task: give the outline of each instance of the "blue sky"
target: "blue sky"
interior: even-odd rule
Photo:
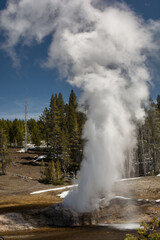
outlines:
[[[52,93],[62,92],[65,101],[68,101],[69,95],[72,88],[70,85],[63,80],[59,78],[57,71],[52,69],[42,68],[41,65],[43,61],[47,56],[47,49],[49,44],[51,40],[49,36],[40,44],[35,44],[29,47],[23,46],[18,46],[17,50],[20,57],[21,64],[19,68],[15,68],[10,57],[2,50],[0,50],[0,79],[1,83],[0,94],[0,118],[10,119],[12,120],[15,118],[24,118],[24,112],[25,96],[27,93],[28,103],[28,117],[33,117],[37,118],[43,111],[45,107],[48,107],[50,98]],[[160,0],[126,0],[125,2],[138,14],[145,18],[146,20],[150,18],[155,19],[160,19]],[[155,80],[154,82],[155,86],[151,88],[151,94],[154,99],[156,98],[157,94],[160,94],[160,75],[158,70],[159,66],[157,65],[155,69]],[[0,9],[4,8],[7,0],[0,0]],[[1,31],[0,33],[0,43],[4,40]],[[79,95],[79,89],[74,89],[77,95]]]

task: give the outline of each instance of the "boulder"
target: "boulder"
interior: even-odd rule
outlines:
[[[47,218],[48,224],[52,226],[62,227],[71,226],[79,226],[90,225],[92,224],[91,213],[79,213],[69,208],[64,208],[62,204],[60,202],[59,204],[55,204],[48,207],[42,210],[41,209],[41,214]]]

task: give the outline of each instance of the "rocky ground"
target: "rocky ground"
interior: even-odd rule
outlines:
[[[37,181],[41,177],[40,171],[41,167],[38,165],[33,165],[33,160],[40,154],[35,152],[23,153],[17,153],[17,149],[11,149],[12,164],[7,169],[8,173],[4,176],[0,176],[0,234],[5,232],[14,231],[18,231],[38,229],[54,224],[50,222],[50,218],[46,214],[42,214],[41,210],[53,204],[62,202],[62,199],[56,195],[62,192],[65,190],[54,191],[31,195],[30,193],[35,191],[53,188],[56,186],[42,184]],[[104,224],[111,223],[140,222],[141,220],[150,221],[154,215],[160,219],[160,202],[155,200],[160,199],[160,177],[146,177],[123,181],[117,181],[114,186],[113,193],[113,198],[108,206],[104,205],[102,200],[100,211],[93,213],[91,217],[86,215],[80,218],[84,224],[92,223],[96,224],[99,223]],[[115,198],[114,196],[121,196]]]

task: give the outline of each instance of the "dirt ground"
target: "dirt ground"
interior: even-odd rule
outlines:
[[[38,181],[41,176],[40,169],[41,171],[41,165],[33,165],[33,160],[43,153],[43,151],[41,154],[37,152],[31,151],[27,153],[19,153],[18,150],[20,149],[10,149],[10,154],[12,161],[10,165],[7,169],[7,175],[3,176],[0,176],[0,215],[13,213],[21,214],[25,215],[25,212],[32,211],[43,208],[52,204],[63,201],[56,195],[65,190],[55,191],[32,195],[30,193],[35,191],[48,189],[53,188],[57,186],[43,184]],[[155,200],[160,199],[160,177],[144,177],[130,180],[122,181],[118,181],[115,183],[113,191],[115,195],[138,199],[147,199],[155,201]],[[156,207],[154,204],[144,205],[145,210],[150,211],[153,213],[152,208]],[[157,216],[160,216],[160,203],[156,205]],[[4,229],[1,228],[0,232]],[[117,207],[117,213],[119,210]],[[112,216],[112,211],[110,213]]]
[[[130,197],[140,199],[146,199],[155,200],[160,199],[160,177],[152,176],[154,177],[149,176],[147,177],[142,177],[129,180],[125,181],[120,181],[116,183],[115,182],[114,191],[115,191],[117,195],[122,195],[126,197]]]
[[[7,175],[0,176],[0,213],[5,212],[9,212],[13,210],[19,211],[24,209],[37,208],[41,208],[60,201],[60,198],[55,195],[59,192],[55,193],[51,192],[43,194],[30,195],[31,192],[52,188],[55,186],[51,185],[47,185],[39,183],[38,179],[39,180],[41,176],[40,169],[41,171],[41,165],[33,165],[33,160],[38,157],[39,154],[35,152],[19,153],[19,149],[10,149],[10,155],[12,160],[11,164],[7,168]]]

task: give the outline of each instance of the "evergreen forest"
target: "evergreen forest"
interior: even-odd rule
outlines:
[[[33,118],[27,120],[27,142],[34,144],[39,151],[45,153],[47,157],[41,162],[42,168],[42,181],[56,183],[61,183],[61,180],[65,177],[71,177],[75,176],[80,167],[83,156],[83,147],[86,140],[82,138],[82,131],[86,118],[85,114],[77,110],[77,97],[73,90],[70,93],[68,104],[64,102],[62,94],[52,94],[50,99],[49,106],[45,108],[42,114],[40,115],[38,120],[32,119]],[[137,146],[133,153],[126,153],[125,172],[124,177],[136,176],[157,175],[160,170],[160,95],[158,95],[156,104],[151,98],[149,106],[145,109],[146,113],[145,123],[141,124],[137,124]],[[4,175],[5,173],[6,166],[9,160],[7,148],[20,148],[24,147],[25,125],[25,121],[20,119],[8,120],[0,119],[0,156]]]

